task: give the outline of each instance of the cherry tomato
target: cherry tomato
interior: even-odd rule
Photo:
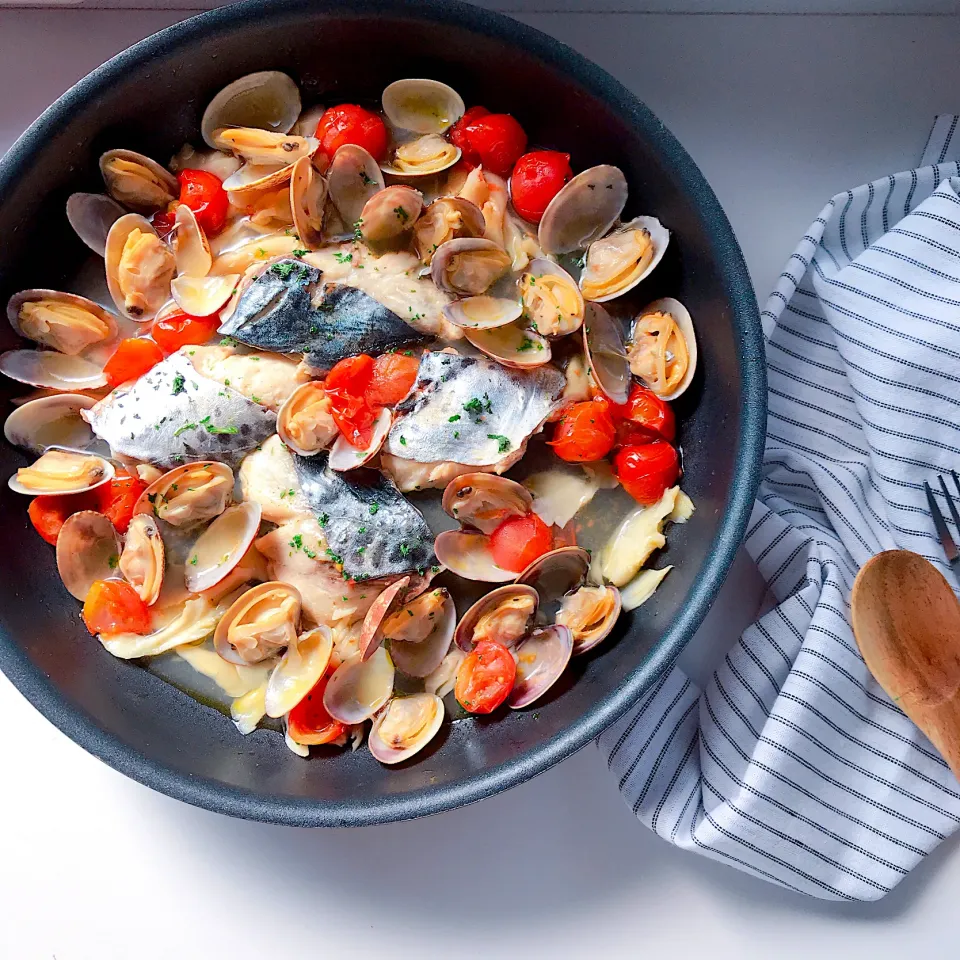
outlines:
[[[106,634],[126,632],[145,634],[151,630],[151,618],[150,611],[130,584],[117,580],[100,580],[93,583],[84,603],[82,614],[85,625],[91,634]]]
[[[674,485],[679,477],[679,459],[676,449],[664,440],[656,440],[649,443],[624,447],[619,450],[614,459],[614,472],[626,491],[641,505],[650,505],[656,503],[668,488]]]
[[[540,556],[552,549],[553,541],[551,530],[534,512],[527,515],[511,517],[501,523],[490,536],[490,546],[494,561],[503,569],[519,573]]]
[[[342,104],[328,109],[323,113],[316,130],[316,136],[320,141],[320,151],[332,158],[338,149],[345,144],[353,144],[363,147],[378,161],[383,159],[387,151],[388,137],[386,127],[383,120],[375,113],[353,104]]]
[[[516,675],[516,664],[509,650],[497,641],[486,639],[479,642],[463,661],[458,671],[455,687],[456,700],[470,713],[489,714],[504,702],[512,690]]]
[[[468,109],[464,114],[449,130],[449,139],[453,144],[461,149],[462,153],[461,159],[469,169],[481,164],[480,155],[472,145],[467,135],[466,128],[478,119],[489,115],[490,111],[482,106],[475,106]]]
[[[543,150],[526,153],[517,160],[510,179],[511,197],[514,208],[525,219],[534,223],[539,222],[548,204],[572,175],[568,154],[556,151]]]
[[[178,202],[173,202],[166,208],[155,213],[152,218],[151,222],[158,235],[161,240],[166,240],[172,231],[175,224],[175,211]]]
[[[509,114],[489,114],[475,119],[465,128],[465,137],[471,147],[471,155],[476,154],[484,168],[501,177],[507,177],[526,148],[527,137],[519,122]]]
[[[48,543],[55,545],[62,527],[69,516],[82,510],[97,510],[99,506],[96,496],[97,490],[76,494],[39,496],[33,499],[28,508],[28,516],[37,533]]]
[[[363,449],[369,444],[372,436],[372,428],[377,412],[367,402],[364,395],[370,384],[373,375],[374,361],[369,355],[361,354],[339,361],[332,369],[324,382],[324,389],[331,402],[331,413],[340,432],[353,446]]]
[[[371,382],[365,392],[365,398],[372,407],[392,407],[405,398],[416,380],[419,367],[419,360],[416,356],[398,352],[382,354],[374,360]]]
[[[126,533],[137,501],[148,485],[137,477],[129,476],[117,476],[109,482],[91,491],[96,497],[97,505],[94,509],[106,516],[120,533]]]
[[[614,415],[617,422],[617,435],[619,444],[634,445],[657,439],[673,442],[676,432],[676,425],[673,411],[669,404],[644,386],[635,384],[626,404],[614,407]]]
[[[313,686],[307,694],[290,712],[287,719],[288,729],[291,739],[298,743],[306,745],[316,745],[330,743],[346,733],[347,727],[330,716],[323,705],[323,695],[329,679],[330,671]]]
[[[596,399],[572,404],[565,409],[554,431],[553,439],[550,443],[558,457],[569,462],[589,462],[602,459],[613,447],[616,437],[616,430],[609,403],[604,399]]]
[[[167,355],[173,353],[185,345],[198,345],[206,343],[216,331],[220,322],[218,313],[205,317],[196,317],[189,315],[177,308],[164,313],[152,323],[151,337]]]
[[[222,185],[222,179],[207,171],[187,168],[177,174],[180,185],[179,201],[189,207],[194,213],[199,224],[207,236],[215,235],[223,228],[229,208],[229,198]]]
[[[104,374],[109,385],[114,388],[130,380],[137,379],[151,369],[156,364],[163,360],[163,354],[159,347],[153,340],[142,338],[123,339],[104,367]]]

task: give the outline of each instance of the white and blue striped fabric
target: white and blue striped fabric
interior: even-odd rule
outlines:
[[[769,380],[769,415],[763,479],[745,542],[778,603],[742,636],[702,691],[676,667],[598,741],[624,798],[641,821],[669,841],[800,892],[832,900],[873,900],[882,897],[960,823],[960,786],[933,748],[873,680],[859,655],[848,619],[849,594],[857,570],[873,553],[901,546],[926,556],[950,577],[926,505],[923,482],[960,465],[960,188],[958,116],[938,117],[919,167],[837,195],[828,203],[793,254],[763,312]]]

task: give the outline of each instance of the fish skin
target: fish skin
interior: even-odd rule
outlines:
[[[423,463],[446,461],[474,466],[487,466],[498,464],[516,453],[522,454],[526,440],[540,429],[547,418],[559,406],[565,379],[561,372],[549,364],[528,370],[509,369],[488,358],[468,357],[444,351],[426,351],[422,354],[415,389],[396,409],[400,415],[393,425],[383,448],[391,456]],[[510,444],[505,447],[499,438],[506,438]]]
[[[390,480],[373,470],[359,468],[344,474],[333,471],[328,464],[328,454],[324,452],[310,457],[293,456],[301,491],[315,516],[328,518],[321,524],[330,552],[342,560],[344,575],[357,581],[430,570],[437,562],[433,549],[433,535],[419,511],[404,497]],[[406,554],[401,549],[401,544],[407,547]]]
[[[217,460],[235,466],[244,455],[276,432],[276,415],[233,389],[199,374],[183,348],[159,363],[137,380],[119,387],[89,410],[81,412],[96,435],[108,443],[115,454],[169,468],[194,461]],[[218,428],[237,428],[237,433],[210,433],[201,421]]]
[[[327,372],[338,360],[361,353],[379,354],[388,350],[428,341],[430,337],[417,331],[372,297],[357,288],[333,283],[321,284],[321,271],[312,265],[288,257],[271,265],[250,283],[240,296],[233,313],[218,331],[253,347],[284,353],[302,353],[307,366],[319,373]]]

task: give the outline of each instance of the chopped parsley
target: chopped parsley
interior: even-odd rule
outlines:
[[[321,527],[326,526],[329,520],[328,514],[324,513],[317,519]]]
[[[196,566],[198,562],[198,555],[194,555],[190,560],[190,564]]]
[[[512,446],[510,439],[502,435],[488,434],[487,437],[498,442],[498,453],[506,453]]]
[[[517,348],[517,352],[525,352],[533,349],[535,345],[534,341],[533,341],[526,337],[524,337],[520,344]]]
[[[293,549],[298,550],[302,550],[303,546],[303,542],[302,535],[299,533],[293,536],[289,544]]]
[[[366,532],[367,529],[366,526],[362,526],[357,530],[358,534],[362,534]]]
[[[255,256],[260,259],[267,258],[268,254],[267,254],[266,250],[261,247],[256,249]]]
[[[397,217],[402,223],[406,223],[409,219],[409,215],[403,206],[397,206],[393,211]]]
[[[291,273],[297,265],[290,262],[275,263],[271,268],[271,272],[278,276],[284,280],[288,279]]]
[[[335,260],[339,263],[342,264],[351,262],[353,259],[353,255],[348,253],[349,254],[344,254],[336,251],[333,255]]]
[[[291,488],[285,491],[281,491],[280,496],[281,500],[287,497],[293,498],[295,495],[295,489]]]
[[[403,557],[407,557],[410,551],[410,547],[404,542],[401,542],[399,546],[400,552]]]
[[[327,548],[325,552],[332,560],[333,562],[341,565],[343,564],[343,560],[341,556],[337,554],[331,549]]]
[[[402,434],[399,439],[400,439],[401,446],[402,445],[407,445],[407,443],[406,439]]]
[[[188,423],[175,430],[173,434],[174,438],[179,437],[183,433],[189,430],[197,429],[198,425],[197,423]]]
[[[185,377],[179,373],[174,377],[172,395],[175,396],[185,391]]]
[[[454,439],[459,439],[460,435],[460,433],[459,431],[455,431],[453,435],[454,437]]]
[[[215,435],[234,435],[239,433],[239,429],[237,426],[233,425],[222,427],[208,423],[206,426],[208,432]]]
[[[119,555],[114,554],[109,557],[108,562],[109,567],[111,570],[116,569],[119,564]]]
[[[304,248],[295,248],[292,252],[292,256],[299,258],[305,256],[309,251]]]
[[[354,222],[353,226],[354,230],[354,236],[357,241],[362,240],[362,232],[361,230],[363,222],[362,218],[361,218]]]
[[[235,339],[229,336],[226,336],[220,339],[220,345],[230,347],[236,346],[237,342]]]
[[[367,175],[366,172],[361,170],[359,175],[360,175],[361,182],[365,185],[373,185],[376,181],[372,178]]]
[[[379,505],[376,503],[372,503],[369,508],[370,515],[375,515],[379,509]]]
[[[453,415],[448,418],[448,422],[455,422],[460,420],[461,419],[461,415],[457,414]]]

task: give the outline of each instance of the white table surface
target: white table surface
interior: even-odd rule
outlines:
[[[4,760],[0,807],[0,959],[55,960],[293,960],[305,957],[549,956],[554,958],[712,955],[719,958],[894,958],[913,946],[934,960],[958,955],[952,920],[960,890],[960,861],[950,840],[880,904],[827,904],[805,899],[671,847],[639,826],[620,800],[592,746],[523,787],[472,806],[425,820],[350,831],[298,830],[231,820],[160,796],[112,771],[59,734],[0,676],[0,748]],[[757,289],[765,296],[801,234],[833,192],[914,164],[934,114],[956,111],[960,98],[960,19],[940,16],[793,16],[528,13],[520,18],[562,39],[602,65],[640,95],[683,142],[715,188],[739,236]],[[72,82],[122,47],[187,14],[174,10],[47,11],[0,10],[0,150]],[[683,656],[693,676],[703,676],[756,611],[762,589],[752,564],[742,555],[709,619]]]

